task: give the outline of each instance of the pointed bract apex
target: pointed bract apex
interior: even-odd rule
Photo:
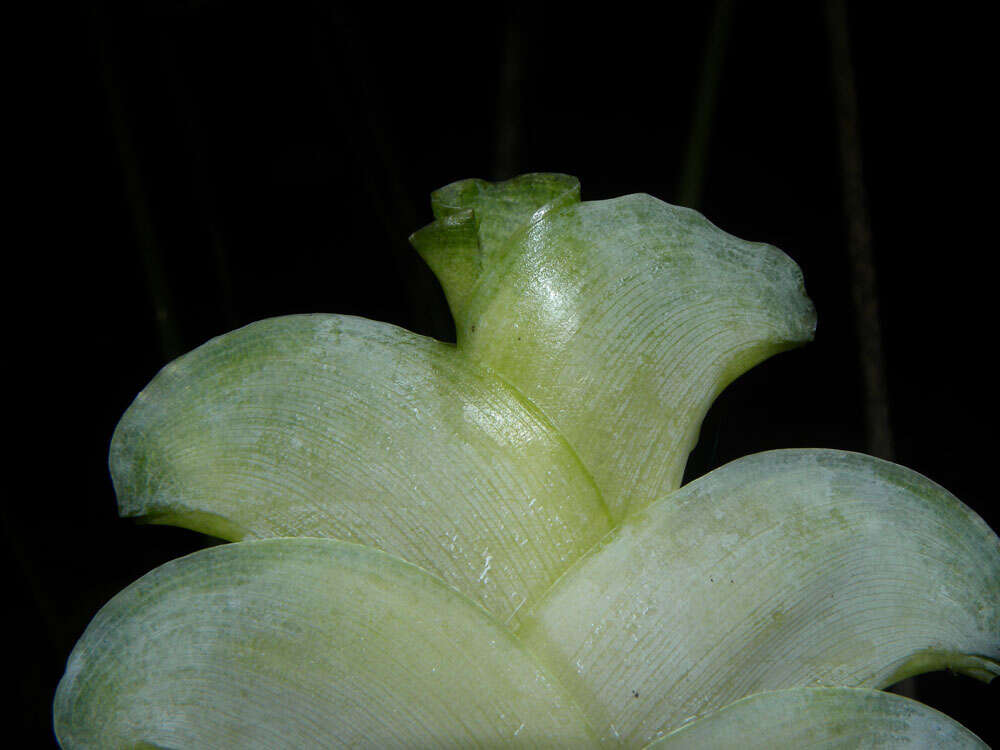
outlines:
[[[485,270],[503,263],[508,247],[533,224],[551,211],[580,202],[580,184],[578,179],[569,175],[554,173],[530,173],[496,183],[474,178],[451,183],[431,193],[431,206],[436,221],[411,235],[410,241],[441,282],[456,321],[461,323],[470,296]]]
[[[465,209],[439,219],[412,234],[409,238],[411,244],[426,262],[440,282],[445,293],[454,319],[460,317],[479,278],[482,266],[481,252],[476,217],[473,209]]]

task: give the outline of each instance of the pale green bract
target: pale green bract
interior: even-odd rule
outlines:
[[[946,716],[919,703],[890,693],[868,690],[832,687],[828,688],[803,688],[754,694],[739,700],[700,721],[693,722],[647,747],[659,750],[702,750],[706,748],[738,747],[744,750],[773,750],[777,748],[809,748],[832,750],[856,750],[860,748],[908,748],[912,750],[981,750],[987,746],[976,736]]]
[[[130,406],[112,437],[111,466],[121,514],[195,529],[232,541],[161,566],[120,593],[98,613],[74,649],[55,697],[55,729],[63,747],[582,747],[604,744],[632,747],[913,746],[981,746],[975,736],[935,710],[879,690],[908,675],[946,667],[988,681],[1000,671],[1000,540],[979,517],[941,487],[907,469],[862,455],[829,450],[775,451],[738,460],[680,488],[683,469],[708,405],[729,382],[768,356],[811,339],[816,319],[797,266],[775,247],[736,240],[694,212],[642,195],[582,203],[576,179],[539,173],[497,184],[466,179],[432,195],[435,221],[410,239],[440,279],[456,322],[457,345],[444,344],[385,324],[333,314],[264,320],[209,342],[164,368]]]

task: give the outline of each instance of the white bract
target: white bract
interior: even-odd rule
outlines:
[[[945,667],[989,681],[1000,669],[1000,540],[979,517],[945,490],[910,470],[866,456],[831,450],[772,451],[733,462],[680,489],[683,468],[709,404],[728,383],[761,360],[811,339],[816,319],[797,266],[775,247],[737,240],[691,211],[642,195],[582,203],[575,178],[539,173],[496,184],[471,179],[447,186],[431,197],[436,220],[411,239],[441,281],[456,321],[457,345],[445,344],[387,325],[343,315],[308,315],[264,320],[211,341],[161,370],[125,413],[111,443],[111,468],[122,514],[188,527],[232,541],[159,567],[126,589],[99,612],[71,654],[55,700],[56,732],[64,747],[566,746],[765,747],[813,742],[848,747],[862,743],[978,746],[978,739],[946,717],[918,703],[878,691],[903,677]]]

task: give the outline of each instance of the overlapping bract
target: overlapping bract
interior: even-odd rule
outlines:
[[[931,481],[895,465],[838,451],[776,451],[735,462],[677,490],[704,412],[724,385],[767,356],[810,339],[816,321],[796,265],[775,248],[734,239],[692,212],[641,195],[581,204],[577,180],[564,175],[528,175],[503,183],[463,180],[433,194],[435,222],[411,238],[441,281],[457,323],[458,345],[445,345],[384,324],[331,314],[266,320],[211,341],[165,368],[127,410],[112,440],[111,466],[122,513],[197,529],[239,542],[190,556],[150,573],[102,609],[74,651],[56,699],[56,731],[65,747],[144,742],[166,746],[413,745],[586,745],[602,741],[640,747],[701,715],[705,718],[661,741],[732,736],[732,726],[759,726],[761,737],[797,737],[781,716],[857,715],[863,731],[902,739],[922,732],[969,739],[953,722],[916,703],[899,704],[874,690],[908,674],[947,666],[987,680],[1000,670],[1000,540],[973,512]],[[839,732],[837,723],[816,720],[814,731]]]
[[[945,490],[908,469],[863,455],[827,450],[782,450],[748,456],[706,475],[628,518],[560,580],[530,614],[521,631],[524,642],[548,664],[610,738],[622,738],[632,747],[650,741],[667,728],[753,693],[800,686],[831,685],[884,688],[910,674],[946,667],[986,679],[1000,672],[997,663],[973,655],[1000,652],[1000,542],[984,523]]]
[[[979,738],[946,716],[919,703],[894,694],[870,690],[843,688],[799,688],[750,695],[701,720],[691,724],[650,745],[650,750],[699,750],[706,748],[738,747],[744,750],[772,750],[776,748],[823,748],[827,750],[854,750],[861,747],[964,750],[983,750],[987,747]]]
[[[166,747],[427,747],[511,744],[583,746],[594,743],[578,708],[561,687],[536,664],[520,642],[487,613],[419,568],[369,548],[331,540],[286,538],[217,546],[161,566],[115,597],[97,616],[71,658],[56,700],[57,729],[64,745],[114,748],[140,742]]]
[[[500,379],[466,361],[455,348],[386,324],[346,316],[312,315],[265,320],[213,340],[165,368],[130,407],[111,440],[111,465],[122,513],[182,525],[231,540],[286,536],[332,537],[377,547],[424,567],[504,620],[514,620],[526,601],[537,597],[576,559],[611,528],[604,504],[573,451],[540,412]]]

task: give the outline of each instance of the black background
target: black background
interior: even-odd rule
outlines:
[[[156,565],[204,545],[206,539],[185,530],[144,526],[118,519],[106,463],[107,444],[122,410],[166,361],[216,335],[264,316],[320,311],[364,315],[445,339],[452,335],[440,289],[405,241],[408,234],[430,220],[429,191],[463,177],[501,178],[528,171],[563,171],[580,177],[585,200],[643,191],[676,203],[715,3],[665,3],[654,17],[616,6],[597,12],[485,7],[391,9],[375,2],[346,10],[327,3],[146,2],[79,6],[49,14],[26,70],[30,75],[31,174],[24,189],[39,215],[11,258],[26,265],[8,276],[11,294],[28,289],[32,301],[16,307],[9,371],[23,381],[10,391],[13,409],[28,412],[9,471],[12,481],[3,508],[13,676],[23,703],[15,715],[32,741],[51,743],[50,702],[66,657],[91,617],[113,594]],[[952,5],[937,11],[854,2],[850,21],[896,459],[944,485],[1000,529],[993,482],[995,393],[989,357],[994,339],[993,215],[995,63],[984,22]],[[820,319],[815,342],[763,364],[734,383],[712,409],[688,471],[691,477],[749,452],[811,445],[865,451],[858,345],[854,331],[827,32],[822,3],[733,3],[699,209],[726,232],[780,246],[800,264]],[[919,696],[996,744],[997,689],[944,673],[918,679]]]

